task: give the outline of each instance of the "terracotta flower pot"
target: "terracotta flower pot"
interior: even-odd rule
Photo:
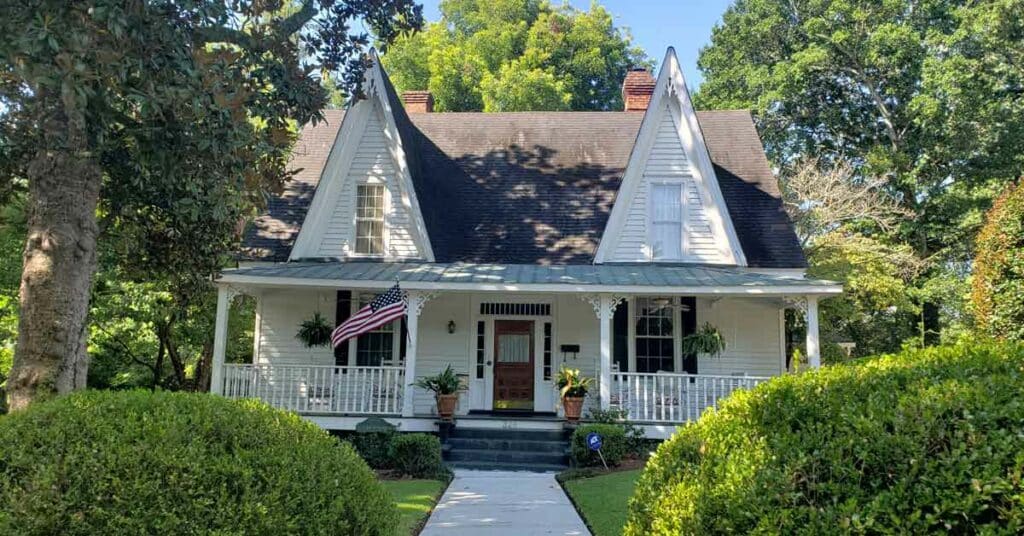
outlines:
[[[581,416],[584,399],[583,397],[568,397],[563,397],[563,406],[566,419],[570,422],[578,422]]]
[[[451,422],[457,405],[458,398],[458,394],[438,394],[436,397],[437,410],[441,420]]]

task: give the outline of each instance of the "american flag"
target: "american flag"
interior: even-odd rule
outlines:
[[[407,313],[407,303],[404,294],[397,283],[391,289],[377,296],[367,305],[362,308],[333,331],[331,339],[333,347],[337,348],[340,344],[349,339],[370,331],[401,317]]]

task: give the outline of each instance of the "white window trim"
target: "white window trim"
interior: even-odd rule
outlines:
[[[686,260],[689,256],[687,235],[688,227],[687,223],[689,211],[686,201],[686,180],[681,179],[658,179],[650,181],[647,204],[647,218],[645,223],[648,260],[652,262],[677,262]],[[680,257],[655,257],[654,242],[654,228],[655,198],[653,194],[655,186],[679,186],[680,204]]]
[[[682,373],[681,342],[681,309],[677,306],[680,296],[664,296],[652,295],[650,296],[635,296],[628,299],[628,360],[629,372],[636,372],[636,331],[637,309],[636,298],[668,298],[672,300],[673,342],[673,373]]]
[[[390,257],[390,230],[393,218],[391,192],[386,182],[365,180],[357,183],[354,188],[353,197],[354,202],[352,216],[351,248],[347,257],[367,259],[382,259]],[[358,190],[359,186],[379,186],[383,188],[383,204],[382,245],[383,249],[381,254],[362,253],[356,252],[358,235]]]
[[[400,366],[405,362],[401,360],[401,318],[394,321],[398,323],[393,332],[393,340],[391,364],[381,366]],[[363,299],[367,300],[367,303],[375,297],[378,293],[357,293],[353,292],[350,302],[350,318],[364,306]],[[358,337],[353,337],[348,340],[349,348],[349,366],[358,366]]]

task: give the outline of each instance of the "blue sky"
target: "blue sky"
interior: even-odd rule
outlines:
[[[718,22],[732,0],[603,0],[598,1],[614,15],[617,26],[629,28],[636,44],[642,47],[659,65],[668,46],[674,46],[684,70],[688,85],[695,88],[699,85],[701,78],[696,63],[700,48],[708,43],[713,25]],[[424,16],[429,21],[437,21],[440,17],[438,8],[439,0],[420,0],[424,6]],[[571,4],[582,9],[589,8],[590,0],[570,0]],[[551,3],[558,3],[562,0],[556,0]]]

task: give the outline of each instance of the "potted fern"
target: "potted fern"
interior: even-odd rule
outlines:
[[[433,392],[435,396],[438,414],[443,422],[451,422],[457,405],[458,393],[461,388],[461,382],[449,363],[441,373],[431,376],[421,377],[411,385]]]
[[[570,369],[562,366],[558,372],[556,379],[556,384],[559,389],[560,396],[567,421],[572,423],[579,422],[585,397],[593,383],[593,379],[582,375],[579,369]]]
[[[726,343],[724,337],[718,329],[709,323],[706,323],[694,333],[681,338],[681,353],[684,355],[690,355],[705,354],[716,358],[720,354],[726,349]]]
[[[303,342],[307,348],[326,346],[330,343],[331,335],[334,329],[319,312],[315,312],[313,317],[305,320],[299,325],[299,329],[295,337]]]

